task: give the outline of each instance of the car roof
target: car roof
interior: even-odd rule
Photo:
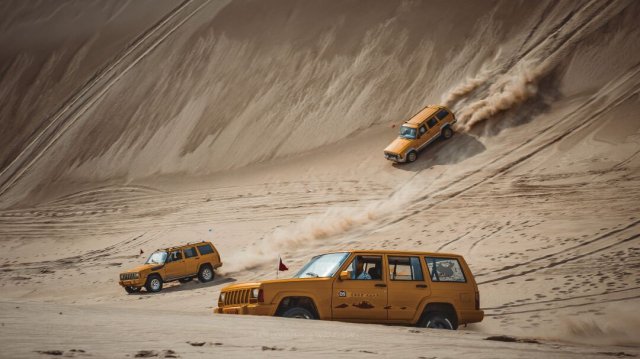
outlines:
[[[437,257],[451,257],[462,258],[462,255],[459,254],[435,252],[413,251],[389,250],[359,250],[355,249],[353,250],[349,250],[330,252],[324,254],[339,253],[349,253],[370,254],[372,255],[376,254],[399,255],[425,255]]]
[[[160,249],[161,250],[169,251],[174,250],[181,249],[188,246],[192,246],[204,244],[211,244],[211,242],[207,241],[200,241],[202,242],[189,243],[182,245],[169,247]]]
[[[405,124],[415,125],[416,126],[423,122],[426,119],[434,114],[438,111],[444,107],[440,106],[429,105],[413,116],[407,121],[406,120]]]

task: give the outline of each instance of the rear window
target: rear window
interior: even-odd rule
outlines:
[[[420,262],[419,257],[388,257],[389,276],[391,280],[421,281],[423,280],[422,268]]]
[[[427,122],[427,123],[429,127],[430,128],[434,127],[437,123],[437,119],[434,117],[430,118]]]
[[[194,247],[184,248],[185,257],[188,258],[194,257],[197,256],[197,253]]]
[[[446,117],[449,113],[447,110],[442,110],[437,113],[437,117],[441,120]]]
[[[443,258],[425,257],[431,280],[434,282],[458,282],[465,283],[466,279],[459,263],[457,259],[453,258]]]
[[[212,248],[211,245],[207,244],[203,245],[198,245],[197,248],[201,255],[206,255],[214,252]]]

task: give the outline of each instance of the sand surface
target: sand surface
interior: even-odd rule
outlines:
[[[148,357],[357,356],[448,358],[469,355],[480,358],[581,357],[640,357],[640,121],[640,31],[636,26],[640,5],[634,1],[466,2],[424,2],[220,1],[193,0],[182,2],[56,2],[40,8],[18,1],[1,4],[0,111],[0,244],[0,357]],[[233,282],[274,278],[279,255],[293,273],[314,255],[328,251],[358,248],[455,252],[464,255],[479,284],[485,320],[453,333],[406,327],[213,315],[221,287]],[[128,295],[117,285],[118,273],[144,261],[147,253],[164,246],[198,240],[213,240],[225,262],[213,283],[168,284],[161,293]],[[394,165],[383,159],[382,150],[396,135],[398,124],[428,103],[446,103],[458,115],[459,125],[453,139],[432,143],[413,164]],[[425,29],[425,14],[438,14],[439,25]],[[493,335],[515,336],[518,342],[484,340]]]

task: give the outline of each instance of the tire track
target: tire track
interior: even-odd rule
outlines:
[[[439,252],[446,247],[464,238],[472,232],[476,227],[475,226],[472,230],[468,231],[462,235],[440,246],[436,251],[437,252]]]
[[[634,240],[640,237],[640,233],[638,233],[622,240],[611,244],[604,247],[593,250],[583,254],[577,255],[558,261],[542,266],[537,267],[529,270],[522,271],[518,273],[505,275],[500,277],[483,281],[478,281],[478,285],[491,283],[508,279],[519,277],[546,269],[552,268],[561,265],[586,257],[597,253],[617,246]]]
[[[640,220],[631,223],[624,227],[613,230],[599,236],[590,240],[565,249],[561,251],[545,255],[538,257],[512,265],[503,267],[499,269],[492,271],[492,273],[501,272],[514,269],[552,258],[559,256],[557,255],[565,254],[569,251],[583,248],[588,245],[598,242],[611,236],[620,233],[640,224]],[[474,276],[476,277],[483,277],[491,273],[480,273]]]
[[[119,56],[85,83],[74,96],[60,107],[45,127],[34,136],[25,147],[0,173],[0,199],[20,179],[26,174],[29,170],[60,137],[94,104],[121,78],[140,61],[195,14],[212,0],[185,0],[162,19],[141,35]],[[186,10],[198,1],[202,2],[191,11]]]
[[[493,311],[511,308],[552,303],[580,299],[597,297],[605,295],[610,295],[616,293],[626,292],[640,289],[640,287],[633,287],[629,288],[617,290],[613,290],[601,293],[593,294],[582,295],[564,298],[547,300],[541,301],[508,305],[497,307],[488,307],[482,309],[485,310]]]
[[[567,304],[567,305],[549,308],[545,308],[526,310],[509,312],[501,313],[491,313],[485,314],[485,317],[497,317],[509,315],[521,314],[541,312],[557,310],[561,309],[581,307],[592,305],[596,305],[606,303],[618,302],[637,299],[640,299],[640,295],[628,297],[603,300],[599,301],[596,303],[588,302],[590,303],[571,304]]]

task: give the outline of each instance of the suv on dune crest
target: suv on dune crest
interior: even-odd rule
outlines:
[[[314,257],[292,278],[230,285],[222,289],[214,313],[261,315],[371,323],[415,325],[431,328],[457,329],[459,325],[483,321],[484,313],[480,308],[478,287],[470,270],[462,256],[452,254],[394,251],[350,251],[324,254]]]
[[[119,284],[124,287],[126,293],[137,293],[144,287],[149,292],[158,292],[162,290],[163,283],[177,280],[181,283],[186,283],[197,277],[200,282],[207,282],[213,280],[215,276],[214,270],[222,265],[218,251],[211,242],[204,242],[189,244],[158,250],[151,254],[147,261],[142,265],[120,274]]]
[[[448,139],[453,136],[453,125],[457,120],[450,110],[443,106],[427,106],[400,127],[399,137],[395,139],[392,143],[385,148],[384,153],[386,159],[396,162],[413,162],[417,159],[418,153],[430,143],[439,138]]]

